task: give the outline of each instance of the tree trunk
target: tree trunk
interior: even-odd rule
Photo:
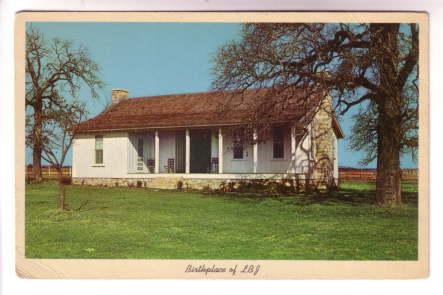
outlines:
[[[395,204],[401,204],[401,181],[400,158],[400,124],[394,119],[390,118],[386,118],[386,115],[381,113],[380,115],[378,135],[378,146],[377,169],[376,192],[376,203],[382,206],[391,206]]]
[[[371,30],[375,36],[372,39],[373,44],[371,50],[374,50],[375,61],[380,69],[378,73],[380,81],[377,96],[378,119],[377,126],[378,135],[377,148],[377,170],[376,193],[376,203],[383,206],[389,206],[401,203],[401,181],[400,158],[402,129],[402,91],[403,86],[398,84],[397,75],[398,59],[399,53],[398,42],[399,24],[371,24]]]
[[[42,180],[41,158],[42,152],[42,106],[41,99],[36,98],[36,102],[34,108],[34,113],[33,146],[33,174],[36,182],[41,182]]]
[[[41,145],[40,145],[35,142],[33,144],[33,172],[34,178],[36,182],[41,182],[42,180],[41,158],[42,148],[41,150]]]
[[[58,208],[62,211],[64,211],[66,209],[65,202],[65,186],[63,180],[62,168],[60,167],[57,168],[58,175],[59,191]]]

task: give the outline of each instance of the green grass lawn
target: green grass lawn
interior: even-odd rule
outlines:
[[[131,188],[108,188],[67,186],[67,202],[69,207],[77,210],[70,212],[59,212],[56,208],[57,188],[54,183],[26,185],[26,258],[135,258],[158,259],[262,259],[317,260],[321,259],[336,260],[417,260],[417,184],[404,185],[404,197],[408,204],[394,208],[379,208],[373,205],[374,189],[373,184],[357,183],[344,183],[339,191],[329,194],[299,194],[294,196],[268,197],[248,195],[210,195],[196,192],[159,191]]]

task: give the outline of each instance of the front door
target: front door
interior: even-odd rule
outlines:
[[[190,130],[190,173],[210,173],[211,155],[211,130]]]
[[[184,173],[185,171],[185,132],[186,131],[182,130],[176,132],[176,138],[175,142],[176,142],[175,154],[176,162],[176,173]]]

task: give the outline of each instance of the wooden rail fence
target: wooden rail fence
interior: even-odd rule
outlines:
[[[365,169],[351,168],[339,167],[339,179],[342,181],[376,181],[376,169]],[[409,181],[418,181],[418,169],[402,169],[402,180]],[[44,178],[57,178],[57,171],[55,167],[47,166],[42,166],[42,173]],[[68,176],[68,177],[72,175],[72,166],[66,166],[62,168],[63,176]],[[32,166],[26,166],[26,177],[33,177]]]
[[[45,178],[55,178],[59,175],[56,173],[58,173],[56,168],[51,166],[42,166],[42,176]],[[62,168],[62,172],[63,176],[68,176],[68,177],[72,175],[72,167],[70,166],[65,166]],[[32,166],[27,166],[26,169],[26,177],[33,177],[33,171]]]
[[[351,168],[339,167],[339,177],[340,181],[376,181],[376,169],[365,169]],[[418,181],[418,169],[402,169],[401,174],[402,180],[407,181]]]

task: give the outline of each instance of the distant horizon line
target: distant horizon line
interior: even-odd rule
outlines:
[[[342,169],[347,169],[366,170],[375,170],[378,168],[374,167],[362,167],[344,166],[340,166],[337,168]],[[418,167],[400,167],[401,170],[418,170]],[[55,165],[42,164],[41,167],[55,167]],[[24,165],[27,167],[33,167],[33,164],[31,163]],[[72,165],[64,165],[63,168],[68,168],[72,167]]]

